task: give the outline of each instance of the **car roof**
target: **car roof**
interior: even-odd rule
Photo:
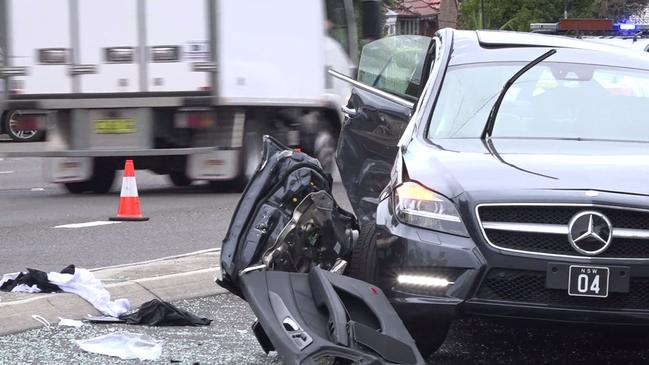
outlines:
[[[561,36],[505,31],[477,31],[455,30],[453,34],[453,50],[449,65],[456,65],[487,62],[520,62],[531,61],[550,49],[557,49],[557,53],[549,58],[546,62],[564,62],[612,66],[643,69],[649,70],[649,55],[644,53],[604,44]]]
[[[579,38],[586,41],[610,45],[623,48],[646,52],[649,47],[649,38],[629,37],[606,37],[588,36]]]

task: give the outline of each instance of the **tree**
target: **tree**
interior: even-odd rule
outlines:
[[[539,22],[556,22],[563,17],[564,8],[567,4],[569,18],[607,18],[620,21],[640,12],[649,5],[649,0],[546,0],[542,1],[534,0],[463,0],[460,10],[459,27],[465,29],[500,29],[528,31],[530,23]],[[485,10],[482,15],[483,23],[480,15],[481,8]]]

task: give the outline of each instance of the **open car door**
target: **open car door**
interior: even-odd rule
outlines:
[[[398,143],[408,123],[414,107],[426,81],[434,55],[433,39],[425,36],[406,35],[383,38],[368,44],[363,48],[359,65],[358,80],[352,80],[334,71],[329,72],[334,76],[349,82],[355,85],[348,105],[342,109],[346,116],[339,138],[336,161],[349,199],[360,224],[374,217],[379,195],[389,182],[391,170],[397,154]]]
[[[289,149],[267,135],[263,143],[262,161],[247,187],[235,211],[221,249],[221,278],[217,280],[218,284],[246,300],[259,320],[253,326],[253,330],[263,349],[268,352],[276,349],[284,364],[424,364],[423,360],[417,349],[413,339],[381,290],[373,285],[341,275],[350,256],[358,228],[354,216],[338,207],[331,194],[331,177],[325,174],[317,160],[301,152]]]

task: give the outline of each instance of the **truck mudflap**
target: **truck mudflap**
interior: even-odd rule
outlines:
[[[259,320],[253,326],[253,331],[265,352],[277,351],[284,364],[424,364],[413,339],[381,290],[367,283],[314,267],[309,273],[268,272],[256,271],[242,275],[241,282],[244,297]]]
[[[358,230],[355,217],[338,206],[331,194],[332,180],[322,169],[317,160],[301,152],[289,149],[266,135],[263,144],[262,160],[237,206],[221,249],[221,278],[217,280],[218,284],[247,301],[258,318],[252,329],[265,352],[276,350],[285,364],[424,364],[423,360],[406,328],[381,290],[373,285],[341,275],[349,259]]]

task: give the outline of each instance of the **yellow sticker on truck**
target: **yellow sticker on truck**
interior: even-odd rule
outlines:
[[[125,119],[103,119],[95,120],[95,132],[98,134],[127,134],[136,132],[135,123],[134,119]]]

